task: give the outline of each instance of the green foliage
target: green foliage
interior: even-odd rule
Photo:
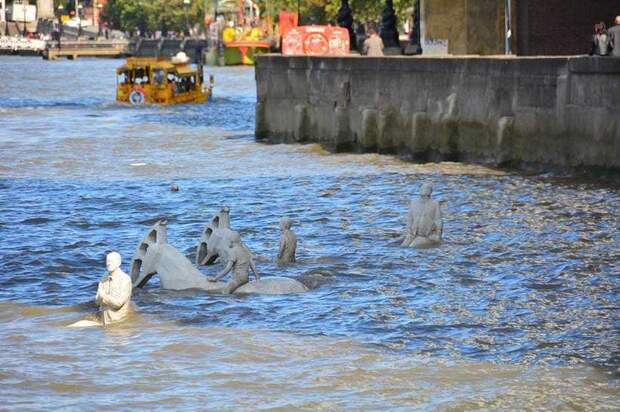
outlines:
[[[112,28],[128,31],[135,31],[142,26],[148,31],[164,30],[185,31],[185,18],[183,0],[109,0],[104,10],[103,19],[109,23]],[[263,16],[270,15],[275,18],[280,10],[297,11],[298,5],[301,13],[301,24],[335,24],[338,10],[341,4],[340,0],[257,0]],[[386,4],[384,0],[348,0],[356,22],[379,22],[381,13]],[[191,0],[191,4],[188,10],[188,16],[191,25],[202,24],[204,16],[205,6],[210,14],[213,11],[215,0]],[[408,9],[412,7],[413,0],[393,0],[396,12],[401,22],[408,18]],[[66,0],[57,0],[58,3]]]
[[[338,10],[341,5],[341,0],[299,0],[300,10],[303,24],[313,22],[320,24],[335,24]],[[352,10],[355,21],[360,23],[372,21],[379,22],[381,12],[385,6],[385,1],[381,0],[349,0],[349,5]],[[270,13],[272,9],[273,16],[280,10],[297,11],[297,0],[259,0],[258,2],[264,13]],[[414,0],[393,0],[395,10],[401,21],[408,19],[408,11],[412,6]]]
[[[178,32],[182,32],[186,29],[185,22],[185,12],[183,0],[109,0],[104,10],[104,14],[103,19],[109,23],[111,27],[117,29],[125,31],[135,31],[141,28],[153,32],[159,30],[173,30]],[[192,0],[188,9],[188,19],[191,26],[203,23],[204,11],[205,2],[202,0]]]

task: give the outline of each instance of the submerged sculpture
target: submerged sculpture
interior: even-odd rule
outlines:
[[[121,321],[128,315],[130,308],[130,302],[132,290],[132,285],[131,278],[124,272],[120,269],[121,263],[121,255],[116,252],[112,252],[107,255],[106,262],[106,267],[109,273],[99,282],[95,302],[100,305],[101,320],[104,325]]]
[[[296,251],[297,241],[297,237],[290,229],[292,225],[292,220],[285,217],[280,220],[280,226],[281,234],[279,247],[279,251],[277,259],[278,264],[283,264],[292,263],[296,261],[295,255]]]
[[[96,321],[88,320],[81,320],[69,326],[72,327],[83,327],[107,325],[119,322],[126,318],[130,312],[131,308],[132,281],[130,277],[120,269],[121,263],[121,257],[119,253],[115,252],[111,252],[106,257],[106,268],[108,272],[98,284],[95,301],[99,306],[98,318]]]
[[[420,190],[420,198],[416,200],[411,201],[407,218],[407,227],[404,240],[401,245],[420,248],[438,246],[441,242],[443,226],[441,213],[439,203],[431,198],[432,188],[432,184],[424,183]]]
[[[230,242],[233,232],[230,228],[230,209],[227,207],[223,207],[218,214],[213,217],[211,221],[203,231],[201,239],[197,247],[196,256],[196,265],[212,265],[219,257],[222,261],[227,262]]]
[[[249,282],[249,270],[252,270],[257,281],[261,279],[257,271],[250,251],[241,241],[239,234],[233,231],[230,238],[228,257],[228,262],[225,268],[214,277],[207,279],[211,282],[217,282],[232,270],[234,275],[221,291],[221,293],[228,294],[232,293],[241,286]]]
[[[165,289],[179,290],[196,288],[215,293],[219,293],[225,289],[227,283],[221,282],[212,282],[204,275],[179,251],[167,242],[167,230],[166,221],[159,221],[149,229],[146,235],[137,247],[132,260],[130,273],[134,287],[143,287],[155,273],[159,275],[161,287]],[[308,290],[302,283],[294,279],[283,277],[266,277],[245,284],[237,288],[234,293],[286,294],[304,292]],[[226,260],[228,261],[230,248],[226,249]],[[218,253],[224,255],[220,249]],[[227,244],[230,245],[230,237]]]

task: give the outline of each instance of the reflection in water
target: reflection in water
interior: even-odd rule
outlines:
[[[363,409],[383,407],[533,409],[619,409],[619,400],[613,371],[618,367],[618,223],[619,189],[590,182],[558,182],[547,176],[528,177],[462,164],[414,165],[381,155],[330,155],[315,145],[261,145],[252,140],[255,93],[251,69],[215,69],[218,86],[214,105],[131,108],[114,104],[114,69],[119,60],[44,61],[38,59],[0,58],[0,69],[7,80],[0,83],[0,338],[4,344],[0,357],[0,379],[5,407],[16,408],[46,404],[54,408],[113,405],[134,407],[291,408]],[[124,269],[145,229],[161,217],[169,220],[169,242],[190,256],[206,222],[224,204],[230,205],[232,226],[255,253],[261,274],[299,277],[319,288],[298,296],[212,296],[193,291],[175,292],[159,290],[156,278],[133,296],[141,314],[121,327],[72,331],[63,327],[95,310],[92,301],[107,250],[118,249],[125,259]],[[428,179],[434,182],[434,196],[443,204],[445,245],[430,251],[397,248],[409,200]],[[278,221],[284,214],[298,221],[298,264],[282,268],[275,265],[279,236]],[[173,179],[181,191],[169,191]],[[128,388],[140,396],[125,397]]]

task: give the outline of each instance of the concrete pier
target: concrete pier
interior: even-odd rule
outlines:
[[[256,68],[258,94],[255,137],[275,142],[320,142],[329,150],[393,153],[417,160],[430,161],[446,160],[478,162],[511,166],[528,164],[615,169],[620,168],[620,59],[587,57],[415,57],[285,57],[278,55],[263,55],[258,58]]]

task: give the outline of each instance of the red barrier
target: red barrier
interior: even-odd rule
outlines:
[[[283,38],[282,43],[282,55],[316,55],[320,56],[327,55],[348,55],[350,48],[350,42],[348,30],[344,28],[329,26],[298,26],[300,27],[291,28]]]

